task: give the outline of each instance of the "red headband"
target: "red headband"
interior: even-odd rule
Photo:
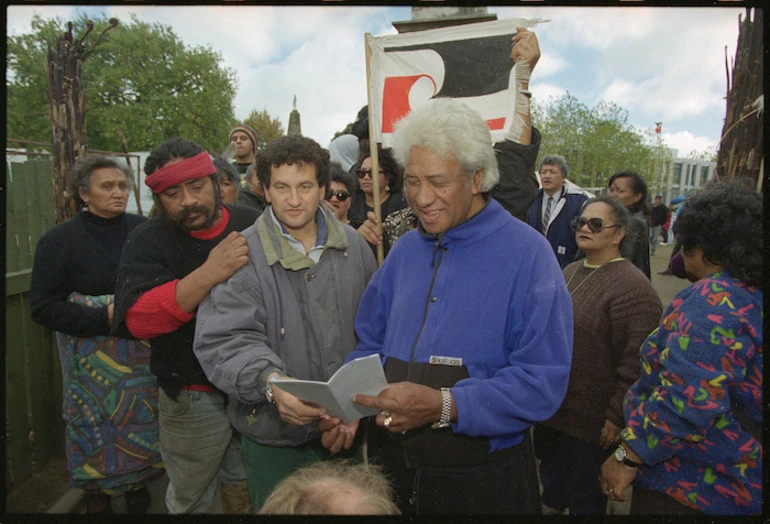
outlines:
[[[151,190],[153,194],[157,194],[172,186],[180,184],[186,181],[216,174],[216,169],[209,154],[205,151],[194,156],[170,165],[166,165],[145,178],[145,183]]]

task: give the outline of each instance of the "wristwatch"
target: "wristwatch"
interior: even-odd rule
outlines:
[[[435,430],[437,429],[441,429],[450,427],[452,400],[450,389],[445,387],[440,388],[442,399],[442,404],[440,418],[438,422],[431,424],[431,428]]]
[[[643,464],[635,462],[627,458],[627,452],[621,443],[616,450],[614,454],[617,461],[622,463],[627,466],[631,467],[636,468],[643,466]]]
[[[275,404],[275,401],[273,393],[273,386],[272,379],[279,378],[283,375],[277,374],[268,381],[265,390],[265,396],[267,401],[271,404]]]

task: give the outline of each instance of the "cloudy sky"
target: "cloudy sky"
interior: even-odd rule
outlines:
[[[543,55],[532,77],[530,88],[535,98],[542,100],[568,92],[590,108],[601,100],[612,101],[628,111],[631,124],[642,130],[654,128],[655,122],[663,122],[663,141],[684,156],[693,151],[715,151],[722,130],[726,94],[725,49],[731,61],[735,53],[741,8],[691,7],[687,8],[489,7],[489,12],[504,18],[542,19],[536,30]],[[126,21],[132,12],[145,21],[170,25],[185,44],[209,46],[222,54],[224,64],[236,72],[239,84],[234,107],[236,118],[244,118],[254,109],[265,109],[287,126],[294,95],[301,115],[302,132],[326,147],[335,132],[345,127],[366,102],[364,33],[376,36],[396,33],[391,22],[411,19],[411,7],[283,6],[48,6],[39,4],[7,7],[7,34],[29,32],[32,13],[69,20],[82,11],[92,16],[101,13]]]

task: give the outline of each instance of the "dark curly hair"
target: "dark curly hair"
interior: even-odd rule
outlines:
[[[146,175],[152,174],[173,159],[188,159],[206,150],[196,142],[180,137],[175,138],[167,139],[151,151],[144,164],[144,171]],[[165,210],[158,194],[153,194],[154,208],[150,212],[150,216],[165,215]],[[221,204],[219,196],[219,186],[217,178],[217,173],[209,176],[212,182],[215,196],[215,206],[218,210]]]
[[[271,166],[277,167],[284,164],[307,163],[315,166],[317,183],[322,187],[328,186],[329,178],[329,167],[330,157],[328,151],[324,149],[315,141],[309,138],[297,135],[287,135],[274,140],[266,144],[256,157],[256,169],[257,175],[264,188],[270,188]]]
[[[355,190],[355,181],[352,175],[343,169],[341,165],[337,162],[330,162],[330,181],[332,181],[344,184],[351,196]]]
[[[378,164],[385,175],[391,192],[400,192],[402,189],[402,169],[395,159],[393,155],[392,149],[383,147],[379,142],[377,145],[378,157]],[[361,149],[361,156],[358,163],[359,169],[364,160],[371,156],[371,148]]]
[[[152,150],[145,162],[144,171],[146,175],[150,175],[163,166],[171,160],[177,158],[188,159],[204,151],[204,148],[194,141],[179,137],[168,139]]]
[[[731,182],[711,182],[688,202],[674,224],[674,233],[683,250],[689,250],[700,246],[707,262],[721,265],[735,278],[746,284],[760,288],[764,288],[763,265],[763,229],[762,196],[738,181]]]

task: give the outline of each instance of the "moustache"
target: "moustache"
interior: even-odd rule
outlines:
[[[176,223],[183,223],[186,221],[190,214],[196,213],[198,214],[202,214],[208,217],[210,215],[210,211],[208,207],[198,205],[200,206],[193,206],[180,210],[176,215]]]

